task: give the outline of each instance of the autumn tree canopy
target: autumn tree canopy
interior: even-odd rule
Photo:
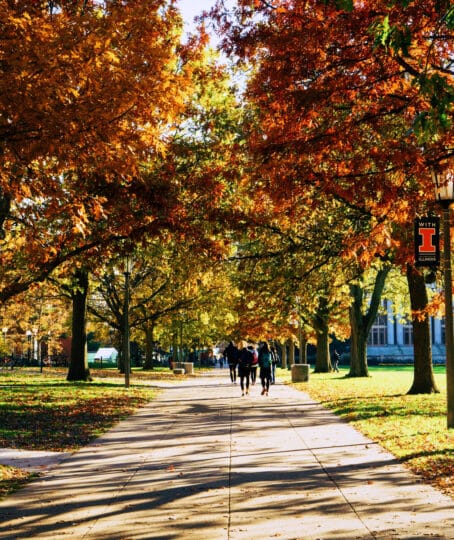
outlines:
[[[172,2],[164,0],[92,1],[30,2],[20,0],[16,2],[3,2],[0,7],[1,34],[0,39],[0,125],[2,166],[0,170],[0,222],[3,240],[0,252],[2,270],[0,296],[3,300],[25,289],[34,281],[42,279],[69,258],[100,245],[104,250],[112,238],[130,235],[133,229],[144,230],[168,225],[180,207],[160,178],[143,172],[161,167],[174,121],[184,111],[192,83],[190,65],[198,46],[193,42],[181,47],[182,20]]]
[[[421,80],[440,77],[447,92],[452,83],[452,18],[446,18],[447,3],[435,1],[396,2],[374,1],[277,1],[239,0],[231,18],[219,5],[216,15],[221,33],[225,33],[224,50],[253,65],[244,96],[257,113],[250,127],[249,145],[257,161],[256,177],[257,198],[264,192],[270,195],[277,210],[296,208],[301,202],[317,204],[309,198],[313,192],[340,199],[362,210],[370,219],[368,238],[374,247],[366,250],[362,234],[354,246],[354,236],[349,239],[349,249],[363,257],[374,256],[379,247],[400,253],[406,246],[394,233],[400,223],[408,226],[417,211],[426,205],[427,191],[431,187],[426,154],[428,145],[423,147],[416,125],[421,126],[421,113],[433,113],[433,95],[423,87]],[[445,102],[445,120],[438,122],[437,140],[430,139],[430,148],[452,147],[452,131],[448,130],[452,117],[452,107]],[[407,44],[392,48],[388,43],[399,29],[407,32]],[[416,70],[420,71],[419,83],[415,84]],[[384,34],[386,24],[394,30]]]

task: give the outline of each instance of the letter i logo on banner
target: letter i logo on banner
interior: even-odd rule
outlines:
[[[439,217],[427,217],[423,218],[417,218],[415,221],[415,266],[422,266],[435,267],[439,265],[440,256],[439,237]]]

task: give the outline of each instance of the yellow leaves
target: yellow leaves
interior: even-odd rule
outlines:
[[[112,63],[114,64],[118,64],[120,61],[119,57],[111,50],[109,50],[104,53],[105,60],[106,58],[107,60],[107,61]]]

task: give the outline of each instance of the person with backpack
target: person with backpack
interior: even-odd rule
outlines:
[[[242,392],[242,396],[249,393],[251,367],[253,360],[253,354],[248,348],[247,341],[241,341],[239,345],[238,368],[238,374],[240,378],[240,384]]]
[[[233,343],[231,340],[229,344],[225,349],[223,354],[227,361],[229,367],[231,382],[236,384],[236,368],[238,361],[239,350]]]
[[[259,367],[258,358],[258,352],[254,345],[250,345],[249,344],[248,349],[253,354],[253,358],[251,366],[251,385],[255,385],[256,380],[257,376],[257,368]]]
[[[260,377],[262,386],[262,390],[261,395],[268,395],[271,378],[271,373],[272,363],[273,359],[271,351],[267,342],[265,342],[263,346],[262,346],[258,355],[258,360],[260,368]]]

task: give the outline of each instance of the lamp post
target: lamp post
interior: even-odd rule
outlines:
[[[445,163],[440,163],[440,167],[432,167],[432,176],[435,186],[436,199],[442,208],[443,235],[444,251],[443,257],[444,265],[445,313],[445,334],[446,356],[447,398],[447,428],[454,428],[454,340],[453,317],[452,284],[451,247],[450,222],[450,206],[454,201],[454,169]]]
[[[123,356],[125,375],[125,386],[127,389],[130,385],[130,338],[129,315],[129,310],[130,294],[129,285],[131,270],[131,259],[126,255],[124,262],[124,271],[125,283],[124,296],[124,311],[123,316],[124,320],[123,335]]]

